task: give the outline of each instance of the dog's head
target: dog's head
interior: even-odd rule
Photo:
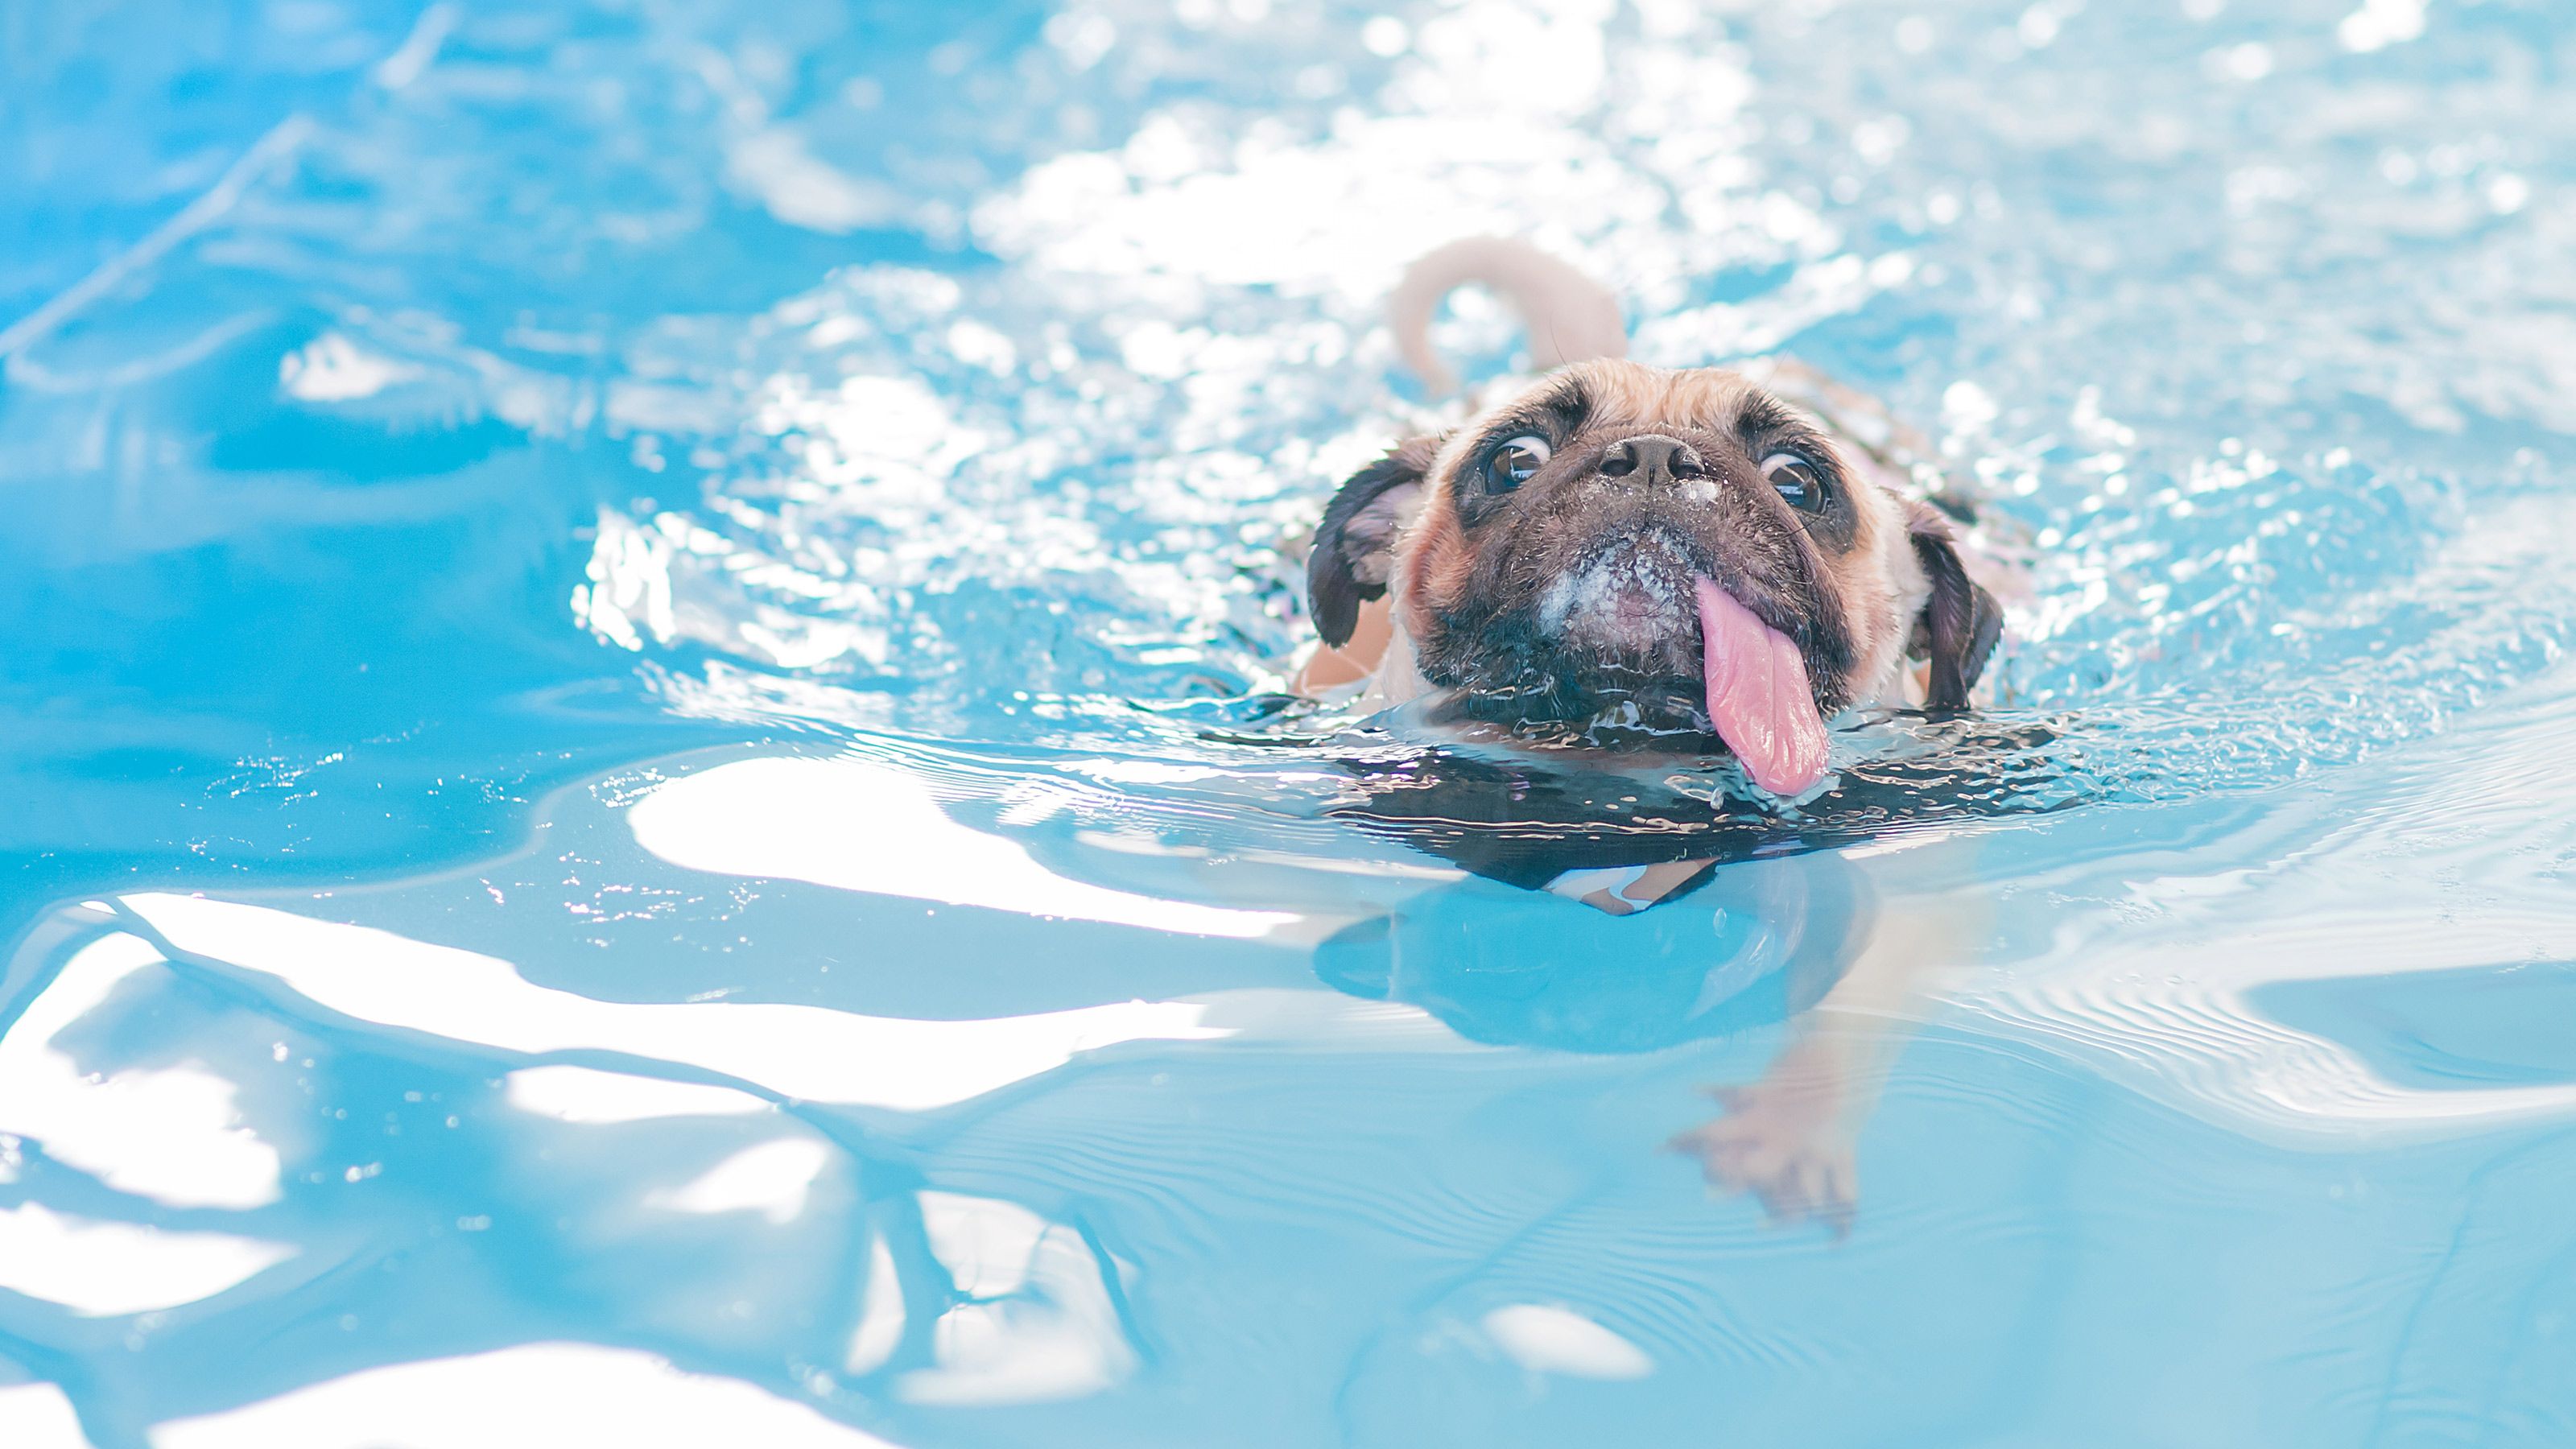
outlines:
[[[1797,794],[1822,773],[1825,720],[1848,705],[1890,696],[1909,654],[1930,659],[1929,707],[1962,709],[2000,630],[2000,609],[1963,571],[1944,514],[1897,496],[1862,472],[1816,423],[1738,374],[1718,369],[1663,370],[1612,359],[1566,366],[1448,436],[1411,440],[1348,481],[1328,509],[1308,568],[1312,613],[1327,644],[1349,639],[1363,601],[1391,593],[1396,655],[1388,660],[1482,719],[1603,724],[1716,734],[1767,790]]]

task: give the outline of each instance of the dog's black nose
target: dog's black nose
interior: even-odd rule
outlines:
[[[1677,439],[1657,434],[1646,434],[1625,440],[1613,446],[1606,454],[1600,470],[1604,475],[1615,478],[1637,477],[1648,483],[1670,482],[1679,478],[1704,477],[1706,469],[1699,455],[1687,444]]]

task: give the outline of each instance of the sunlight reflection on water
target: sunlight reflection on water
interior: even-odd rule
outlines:
[[[0,736],[18,932],[0,979],[0,1441],[41,1445],[1315,1443],[1830,1443],[2566,1443],[2576,1438],[2570,970],[2572,495],[2555,457],[2576,420],[2567,23],[2536,3],[1683,3],[623,4],[65,8],[0,19],[0,311]],[[1783,815],[1701,766],[1553,774],[1263,699],[1306,631],[1294,558],[1333,483],[1405,432],[1459,416],[1402,377],[1377,312],[1408,258],[1477,232],[1530,237],[1613,286],[1646,361],[1693,365],[1787,349],[1887,399],[2039,554],[1986,717],[1850,721],[1827,796]],[[1774,1233],[1702,1184],[1766,1152],[1859,1192],[1852,1234]],[[1874,1112],[1810,1123],[1783,1082],[1839,1051],[1881,1075]],[[1475,378],[1517,365],[1511,319],[1471,292],[1437,326]]]

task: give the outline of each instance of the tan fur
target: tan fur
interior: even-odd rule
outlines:
[[[1456,607],[1468,582],[1474,558],[1450,498],[1444,491],[1433,497],[1399,544],[1398,565],[1403,586],[1398,595],[1404,603],[1397,616],[1415,638],[1429,628],[1427,612]],[[1444,456],[1442,477],[1450,463]]]
[[[1578,362],[1496,403],[1453,435],[1432,466],[1425,504],[1398,541],[1390,581],[1393,627],[1390,656],[1413,657],[1413,641],[1426,635],[1439,612],[1455,608],[1471,577],[1474,555],[1456,512],[1453,479],[1488,420],[1572,375],[1582,379],[1593,425],[1650,429],[1660,423],[1728,431],[1749,400],[1764,395],[1757,384],[1738,372],[1720,368],[1660,369],[1616,358]],[[1838,587],[1858,660],[1845,684],[1855,704],[1907,704],[1904,650],[1931,587],[1908,539],[1904,506],[1844,444],[1838,443],[1844,474],[1860,483],[1857,543],[1848,554],[1824,560]],[[1433,687],[1409,668],[1383,671],[1372,694],[1382,705],[1400,704]]]

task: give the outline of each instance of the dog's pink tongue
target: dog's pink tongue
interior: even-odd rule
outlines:
[[[1822,777],[1827,754],[1825,725],[1815,704],[1800,651],[1791,640],[1771,628],[1711,580],[1702,577],[1694,582],[1702,629],[1707,710],[1715,729],[1758,786],[1783,798],[1803,793]]]

